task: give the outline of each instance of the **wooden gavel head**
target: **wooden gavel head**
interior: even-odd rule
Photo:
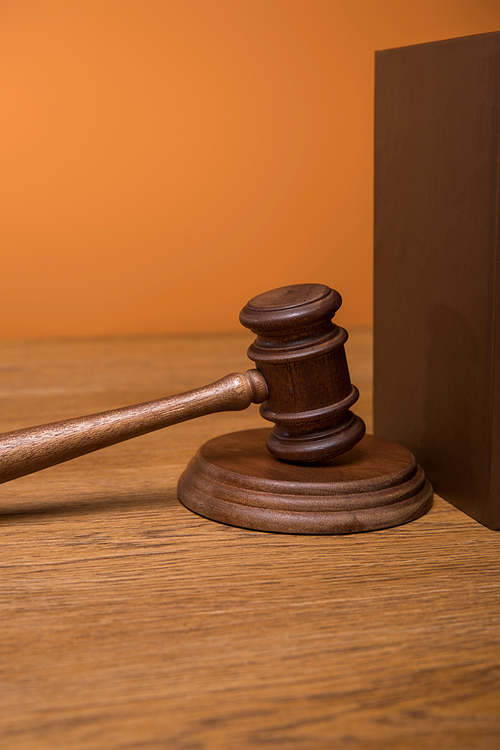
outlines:
[[[349,410],[359,397],[357,388],[351,385],[344,346],[348,336],[345,330],[331,322],[342,301],[339,293],[322,284],[301,284],[279,288],[259,295],[250,300],[240,313],[240,323],[258,335],[247,353],[264,377],[267,387],[267,398],[260,408],[261,416],[276,424],[267,442],[268,450],[277,458],[293,462],[314,462],[334,457],[346,452],[359,442],[365,433],[365,424]]]

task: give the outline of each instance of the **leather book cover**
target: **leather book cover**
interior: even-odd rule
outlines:
[[[411,449],[427,473],[437,493],[491,529],[500,529],[500,280],[499,229],[500,34],[496,32],[376,52],[375,85],[374,366],[374,433],[399,442]]]

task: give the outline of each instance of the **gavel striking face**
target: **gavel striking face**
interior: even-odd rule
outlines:
[[[290,462],[311,463],[338,456],[350,450],[364,435],[364,422],[349,411],[360,394],[351,384],[344,349],[347,333],[331,321],[341,302],[340,294],[323,285],[304,284],[284,287],[260,295],[249,301],[240,314],[240,322],[258,336],[247,352],[258,368],[243,374],[230,375],[210,385],[181,395],[71,420],[6,433],[0,436],[0,482],[5,482],[134,437],[199,416],[220,411],[244,409],[252,403],[259,403],[262,416],[275,424],[267,443],[268,449],[274,457]]]

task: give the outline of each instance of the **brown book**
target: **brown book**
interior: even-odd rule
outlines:
[[[496,32],[378,52],[376,56],[375,97],[375,207],[374,362],[374,432],[405,445],[417,456],[439,494],[491,529],[500,529],[500,278],[499,229],[500,32]]]

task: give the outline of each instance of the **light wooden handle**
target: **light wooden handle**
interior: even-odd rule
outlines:
[[[171,397],[74,419],[14,431],[0,435],[0,484],[100,449],[168,426],[211,413],[245,409],[252,403],[261,403],[267,398],[267,387],[263,376],[256,370],[250,370],[243,374],[231,374],[207,386]]]

